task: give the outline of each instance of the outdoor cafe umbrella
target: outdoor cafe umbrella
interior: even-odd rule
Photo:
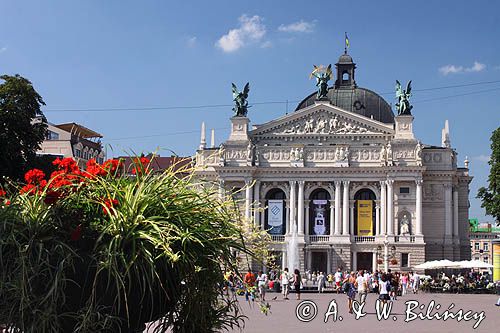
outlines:
[[[466,260],[458,262],[459,266],[458,268],[473,268],[484,269],[493,268],[493,265],[490,264],[479,260]]]
[[[415,269],[424,270],[438,269],[449,268],[460,268],[458,262],[454,262],[446,259],[442,260],[439,260],[429,261],[414,267]]]

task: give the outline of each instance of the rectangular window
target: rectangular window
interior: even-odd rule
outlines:
[[[488,263],[488,256],[484,256],[483,258],[483,262]]]
[[[409,267],[409,254],[407,253],[401,253],[401,267]]]
[[[485,242],[484,244],[483,242],[483,248],[484,252],[488,252],[489,250],[489,243]]]
[[[479,251],[480,249],[480,243],[479,242],[475,242],[474,246],[474,250]]]
[[[46,140],[59,140],[59,134],[49,130],[47,130],[46,135]]]
[[[409,194],[410,192],[410,191],[409,187],[400,187],[400,194]]]

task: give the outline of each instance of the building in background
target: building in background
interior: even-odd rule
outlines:
[[[85,169],[87,161],[94,158],[98,163],[102,164],[105,159],[105,154],[101,142],[102,135],[79,124],[73,123],[68,123],[56,125],[48,122],[47,134],[44,141],[37,152],[37,155],[48,155],[61,158],[70,157],[76,160],[80,168]]]
[[[218,184],[221,197],[236,192],[241,196],[245,217],[270,233],[274,242],[270,248],[281,265],[286,267],[331,272],[340,267],[347,269],[383,269],[390,257],[389,269],[398,270],[411,270],[413,266],[435,259],[463,260],[470,259],[468,200],[470,177],[467,160],[464,167],[457,166],[457,151],[452,148],[447,121],[443,129],[441,145],[423,144],[414,135],[412,114],[394,115],[389,104],[379,95],[371,90],[359,87],[355,79],[356,65],[350,55],[343,53],[336,64],[336,81],[323,98],[317,98],[314,92],[299,103],[294,112],[252,127],[246,114],[231,117],[231,137],[216,148],[214,142],[207,148],[203,123],[201,143],[196,153],[195,171],[198,176]],[[414,114],[418,117],[419,110],[415,107]]]
[[[159,155],[147,154],[146,158],[150,160],[149,169],[156,173],[161,173],[171,168],[172,170],[180,173],[180,175],[186,175],[191,173],[192,163],[192,157],[186,157],[174,156],[164,157]],[[124,162],[123,163],[124,170],[126,175],[132,176],[134,168],[134,160],[139,157],[133,156],[120,156],[116,158]]]
[[[493,265],[493,242],[496,240],[500,240],[500,227],[496,227],[496,226],[489,223],[478,224],[476,219],[470,219],[470,234],[471,256],[471,260],[479,260]]]

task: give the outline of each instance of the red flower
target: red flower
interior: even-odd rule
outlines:
[[[134,169],[132,170],[132,174],[136,174],[140,175],[144,173],[149,173],[150,171],[149,167],[150,163],[151,162],[149,158],[145,157],[139,157],[141,158],[136,158],[134,161]]]
[[[47,185],[47,181],[45,180],[41,180],[39,184],[37,185],[30,183],[24,186],[20,191],[21,194],[28,193],[26,194],[30,194],[41,193],[43,188]]]
[[[59,170],[63,170],[66,173],[80,174],[80,170],[76,162],[73,158],[67,158],[63,158],[61,161],[60,157],[53,161],[53,165],[57,166]]]
[[[37,169],[34,169],[27,171],[24,177],[25,179],[28,184],[39,184],[45,177],[45,173],[41,170]]]
[[[5,203],[6,207],[7,206],[11,204],[11,201],[10,200],[6,200]]]
[[[2,189],[0,189],[0,197],[5,197],[6,196],[6,192]]]
[[[112,159],[108,160],[104,163],[103,168],[109,173],[113,175],[117,172],[118,169],[122,167],[123,164],[121,160],[115,159]]]
[[[82,226],[80,223],[71,234],[71,240],[73,241],[77,241],[81,238],[82,230]]]
[[[87,178],[94,179],[96,175],[97,176],[106,176],[107,172],[107,170],[96,162],[95,159],[91,159],[87,162],[87,166],[85,175]]]
[[[105,207],[102,208],[104,214],[108,214],[108,210],[109,212],[111,208],[118,206],[119,203],[118,200],[114,199],[104,199],[104,201],[103,202]]]

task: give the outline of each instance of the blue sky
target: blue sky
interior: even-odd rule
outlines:
[[[78,122],[103,134],[109,155],[122,154],[126,149],[138,152],[165,149],[161,154],[170,155],[169,148],[180,155],[192,155],[199,142],[200,121],[205,120],[208,128],[216,128],[217,144],[227,137],[231,106],[208,108],[89,112],[66,110],[217,105],[232,104],[230,84],[234,82],[240,87],[249,80],[251,85],[250,102],[289,101],[288,110],[293,111],[298,101],[315,90],[314,81],[307,79],[313,64],[335,63],[343,49],[343,35],[347,30],[351,45],[350,52],[357,64],[356,80],[359,85],[383,94],[386,100],[393,103],[394,82],[412,79],[414,90],[500,80],[500,3],[491,1],[441,1],[437,2],[367,1],[123,1],[27,1],[1,0],[0,5],[0,73],[22,75],[30,79],[47,104],[45,113],[51,123]],[[414,92],[415,135],[426,144],[439,145],[444,120],[449,119],[452,145],[458,150],[460,165],[468,155],[472,174],[470,216],[488,220],[475,197],[478,187],[485,185],[488,172],[489,140],[492,131],[500,125],[500,82],[465,87]],[[255,104],[248,113],[253,123],[261,123],[283,115],[287,110],[284,104]]]

